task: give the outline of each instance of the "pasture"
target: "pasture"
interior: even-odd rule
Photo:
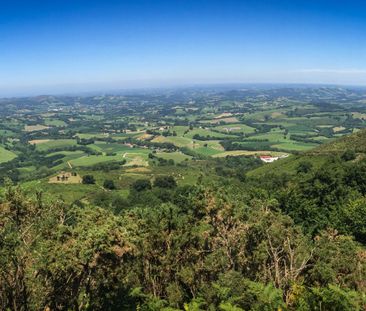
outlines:
[[[192,159],[192,157],[188,155],[186,155],[180,152],[160,152],[156,153],[156,156],[167,160],[171,159],[174,160],[175,163],[179,163],[184,161]]]
[[[255,128],[249,126],[244,124],[238,123],[232,123],[230,124],[217,126],[213,128],[218,131],[230,134],[231,133],[251,133],[255,132]]]
[[[67,123],[62,120],[50,118],[46,118],[45,120],[44,118],[44,122],[46,126],[61,127],[63,127],[67,125]]]
[[[44,130],[49,129],[49,126],[41,125],[42,124],[38,124],[36,125],[25,125],[24,127],[24,131],[27,132],[40,131]]]
[[[52,149],[59,148],[63,148],[72,146],[76,146],[77,144],[76,140],[72,139],[57,139],[53,140],[49,140],[37,144],[36,147],[38,151],[46,151]]]
[[[16,154],[14,152],[7,150],[2,146],[0,144],[0,163],[2,163],[10,161],[16,158]]]

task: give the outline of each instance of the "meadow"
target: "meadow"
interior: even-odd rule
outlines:
[[[13,160],[16,156],[16,154],[14,152],[7,150],[2,146],[0,144],[0,163],[7,162]]]

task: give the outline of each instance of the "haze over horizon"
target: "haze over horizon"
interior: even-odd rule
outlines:
[[[196,0],[150,1],[146,0],[128,1],[64,1],[17,0],[0,4],[0,96],[6,96],[32,94],[81,92],[150,87],[168,87],[182,85],[240,83],[296,83],[358,85],[366,85],[366,43],[364,39],[366,31],[366,4],[361,1],[331,1],[327,0],[313,1],[236,1]]]

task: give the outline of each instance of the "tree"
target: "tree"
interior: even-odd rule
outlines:
[[[131,186],[131,188],[138,192],[145,191],[143,190],[148,190],[152,188],[150,180],[146,179],[137,179]]]
[[[351,149],[347,150],[342,154],[341,159],[345,161],[350,161],[355,159],[356,158],[356,154],[354,150],[349,150]]]
[[[176,187],[177,185],[177,184],[173,176],[157,176],[154,182],[154,187],[165,188],[171,189]]]
[[[113,180],[105,180],[103,184],[103,186],[105,189],[112,190],[116,189],[116,187]]]
[[[85,184],[95,184],[95,179],[93,175],[84,175],[82,178],[82,183]]]
[[[300,162],[297,168],[297,173],[305,173],[305,174],[311,171],[311,170],[313,166],[313,164],[309,161],[303,161],[301,162]]]

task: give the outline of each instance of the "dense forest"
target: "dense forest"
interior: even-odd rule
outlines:
[[[78,200],[69,205],[61,200],[45,201],[42,192],[26,193],[18,186],[7,183],[0,207],[0,305],[2,310],[190,310],[364,310],[366,306],[366,198],[366,161],[362,154],[350,151],[328,153],[320,165],[311,155],[297,156],[293,173],[268,169],[265,174],[250,175],[250,171],[258,167],[255,160],[245,157],[221,159],[216,168],[218,179],[209,181],[199,178],[196,184],[179,186],[172,176],[161,176],[152,183],[149,179],[135,180],[126,199],[107,194],[95,197],[89,204]],[[350,137],[350,142],[355,137],[365,137],[364,132]],[[293,160],[289,159],[284,165],[293,166]],[[235,168],[241,168],[240,173],[234,174]]]

